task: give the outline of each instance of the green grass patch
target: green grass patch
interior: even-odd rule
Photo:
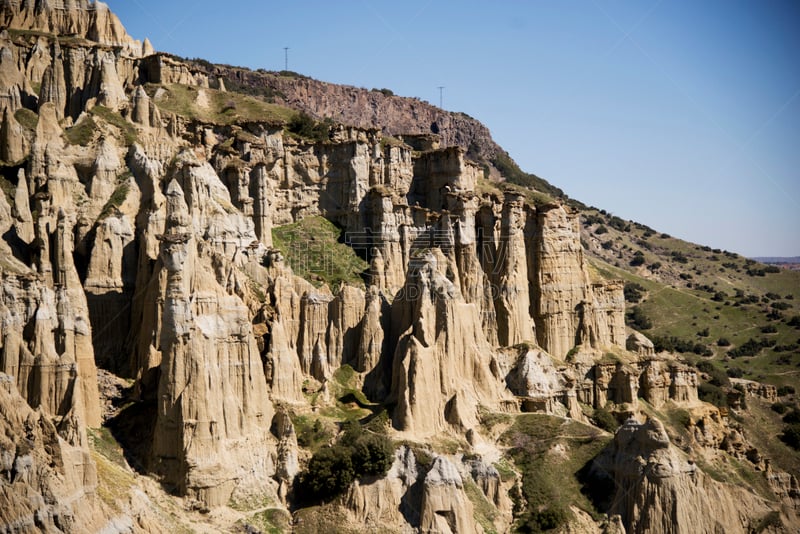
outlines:
[[[64,131],[64,136],[69,144],[73,145],[88,146],[93,139],[97,126],[92,117],[90,116],[85,116],[72,126]]]
[[[524,414],[517,417],[515,423],[500,439],[507,447],[516,467],[522,473],[522,490],[525,510],[516,517],[516,529],[534,532],[560,528],[574,517],[569,506],[574,506],[587,512],[597,519],[601,516],[581,490],[582,486],[578,479],[578,472],[607,445],[611,438],[592,427],[570,420],[539,414]]]
[[[498,515],[498,511],[494,505],[490,503],[478,486],[468,477],[464,477],[464,490],[467,497],[471,502],[473,506],[473,512],[475,520],[480,524],[486,534],[498,534],[494,522]]]
[[[99,117],[107,123],[116,127],[120,132],[121,139],[127,147],[136,142],[138,134],[133,124],[124,119],[118,112],[115,112],[103,106],[98,105],[91,109],[91,114],[96,117]]]
[[[285,510],[277,508],[271,508],[252,515],[239,523],[244,527],[248,525],[265,534],[279,534],[291,531],[291,515]]]
[[[791,299],[777,301],[788,305],[788,309],[781,311],[784,320],[770,320],[766,311],[771,309],[771,303],[764,301],[767,293],[782,295],[792,294],[800,284],[800,273],[786,270],[761,277],[751,277],[741,274],[714,282],[693,273],[693,287],[689,288],[674,282],[665,282],[652,278],[645,278],[629,270],[626,265],[617,266],[590,256],[591,269],[597,276],[608,279],[620,279],[643,286],[647,294],[643,301],[635,304],[653,325],[644,333],[653,339],[674,337],[684,342],[686,347],[700,345],[709,351],[713,360],[725,361],[724,367],[741,369],[745,378],[781,386],[796,383],[798,376],[797,366],[800,362],[800,351],[790,349],[800,341],[800,330],[790,325],[790,318],[800,312],[796,307],[799,300]],[[747,343],[751,339],[767,341],[775,346],[762,348],[752,357],[725,358],[729,352]],[[736,288],[748,295],[758,295],[757,303],[736,305]],[[693,352],[683,354],[692,363],[703,358]],[[775,333],[765,334],[761,330],[767,325],[774,327]],[[726,295],[723,302],[714,299],[720,291]],[[731,344],[722,346],[716,342],[722,338]],[[741,258],[740,263],[743,268],[746,262]],[[683,243],[670,237],[669,241]]]
[[[314,452],[324,445],[328,444],[334,435],[335,431],[332,425],[324,421],[319,417],[315,417],[307,415],[291,415],[291,419],[293,424],[299,445]]]
[[[25,128],[32,131],[35,131],[38,124],[38,120],[39,118],[38,114],[31,110],[26,108],[20,108],[15,112],[14,116],[18,123]]]
[[[131,174],[126,173],[119,178],[123,180],[115,189],[102,209],[98,217],[98,220],[103,220],[119,209],[126,199],[130,191],[130,185],[127,179]]]
[[[227,125],[245,122],[258,122],[279,125],[285,124],[298,114],[295,110],[269,103],[257,98],[234,92],[222,92],[212,89],[181,85],[176,84],[165,86],[167,94],[155,101],[159,108],[186,118],[214,124]],[[207,108],[198,104],[198,95],[200,90],[205,91],[208,101]],[[148,93],[153,96],[158,86],[151,85],[147,87]]]
[[[368,268],[367,262],[362,259],[348,246],[339,242],[342,231],[331,222],[320,216],[311,216],[296,223],[273,228],[272,232],[274,246],[282,252],[295,274],[307,280],[317,287],[327,284],[335,293],[339,287],[342,282],[364,288],[364,282],[359,275]]]

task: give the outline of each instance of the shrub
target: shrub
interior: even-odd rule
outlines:
[[[781,436],[781,440],[789,446],[796,450],[800,451],[800,424],[793,424],[785,427],[783,432]]]
[[[719,387],[728,386],[730,385],[730,381],[726,373],[709,361],[701,361],[696,364],[697,369],[706,374],[709,375],[709,384]]]
[[[648,266],[648,270],[649,270],[654,273],[659,270],[662,266],[662,263],[657,261],[653,263]]]
[[[611,412],[603,408],[598,408],[594,410],[592,418],[596,426],[613,434],[619,426],[619,424]]]
[[[733,378],[741,378],[744,376],[744,372],[742,369],[735,367],[731,367],[726,369],[726,373],[728,377]]]
[[[365,434],[358,439],[353,447],[352,458],[353,465],[357,474],[361,476],[379,476],[385,474],[390,468],[393,462],[393,456],[394,452],[391,441],[385,436],[372,434]]]
[[[644,264],[645,263],[645,259],[643,254],[641,251],[637,251],[634,255],[634,256],[630,262],[631,267],[632,266],[639,266]]]
[[[710,334],[709,328],[707,327],[697,332],[697,335],[701,337],[708,337]]]
[[[393,462],[394,450],[392,443],[386,436],[364,432],[360,423],[351,419],[342,425],[342,433],[336,445],[323,447],[313,455],[306,468],[298,477],[297,484],[302,496],[312,502],[324,501],[338,495],[348,488],[350,484],[355,478],[363,476],[381,476],[387,473]]]
[[[795,392],[795,388],[792,386],[787,386],[782,386],[777,389],[777,395],[779,396],[783,396],[796,393]]]
[[[731,345],[731,343],[728,339],[724,337],[720,337],[717,341],[717,345],[720,347],[726,347]]]
[[[686,256],[682,253],[678,251],[673,251],[671,254],[673,261],[683,264],[687,264],[688,260]]]
[[[613,248],[613,242],[610,240],[601,243],[601,247],[605,250],[609,250]]]
[[[770,305],[773,309],[785,311],[791,307],[791,305],[785,302],[774,302]]]
[[[767,334],[777,333],[777,327],[773,325],[766,325],[761,328],[761,332]]]
[[[652,321],[639,306],[635,306],[626,313],[626,324],[638,330],[646,330],[652,328]]]
[[[754,356],[760,352],[762,348],[770,346],[769,342],[756,340],[752,338],[740,346],[729,351],[728,350],[728,355],[732,357]]]
[[[290,119],[286,126],[288,131],[300,137],[316,142],[320,142],[327,141],[330,137],[330,131],[333,124],[329,118],[319,123],[306,113],[301,111],[299,112]]]
[[[781,402],[776,402],[771,405],[771,409],[777,413],[780,414],[785,414],[788,408],[786,404]]]
[[[604,234],[608,232],[608,229],[603,225],[601,225],[597,227],[594,232],[595,235],[600,235]]]
[[[789,424],[800,424],[800,410],[795,408],[790,411],[784,415],[782,419],[784,423]]]
[[[642,298],[642,293],[647,290],[641,285],[637,283],[633,282],[629,282],[624,285],[624,297],[627,302],[636,303],[640,302]]]
[[[323,448],[313,455],[305,471],[302,472],[299,478],[299,484],[302,494],[316,500],[325,500],[341,493],[348,488],[354,477],[354,471],[350,452],[347,448],[339,446]]]
[[[612,215],[608,220],[608,224],[614,228],[622,232],[630,232],[630,225],[620,218]]]
[[[698,395],[701,400],[715,405],[719,407],[727,407],[727,395],[720,387],[707,383],[703,383],[698,388]]]
[[[712,300],[718,302],[724,302],[727,296],[724,292],[720,291],[718,291],[713,295]]]

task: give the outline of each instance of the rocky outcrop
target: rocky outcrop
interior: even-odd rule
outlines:
[[[609,477],[615,488],[608,513],[620,515],[627,532],[679,533],[684,532],[747,532],[753,519],[762,517],[767,511],[765,501],[747,489],[721,484],[711,479],[672,446],[662,424],[654,419],[642,425],[630,419],[618,431],[611,445],[595,462],[594,468],[598,477]]]
[[[274,446],[267,437],[273,414],[268,398],[262,364],[246,308],[237,296],[228,294],[205,264],[197,232],[205,228],[206,234],[214,228],[215,215],[205,211],[209,207],[207,195],[213,190],[213,184],[203,181],[203,173],[194,171],[190,160],[183,176],[189,203],[184,198],[183,190],[176,180],[171,181],[166,194],[167,199],[165,232],[161,238],[160,269],[164,271],[163,306],[157,313],[162,319],[158,341],[162,354],[158,387],[159,404],[154,433],[153,460],[155,469],[182,492],[199,500],[209,507],[226,503],[235,490],[250,492],[269,489],[269,478],[276,472],[273,460]],[[226,243],[217,243],[220,252],[225,251]]]
[[[18,393],[12,376],[0,372],[0,475],[0,524],[7,532],[57,532],[100,531],[109,520],[111,514],[104,507],[96,494],[97,480],[96,468],[86,445],[86,437],[81,424],[73,418],[64,418],[58,428],[43,411],[32,409]]]
[[[131,38],[120,21],[104,2],[85,0],[51,0],[47,1],[5,0],[0,5],[0,22],[3,27],[20,28],[57,35],[76,35],[101,44],[118,47],[130,54],[140,56],[143,50],[142,43]]]
[[[499,379],[492,372],[492,351],[483,333],[476,305],[465,303],[458,289],[445,275],[447,262],[441,252],[434,250],[417,257],[410,268],[407,284],[394,300],[392,310],[392,324],[398,334],[395,351],[391,394],[396,403],[394,423],[398,429],[421,435],[427,435],[444,430],[448,423],[467,430],[475,425],[477,403],[496,407],[503,394]]]
[[[6,162],[11,164],[18,163],[24,159],[28,152],[28,143],[27,138],[19,124],[14,117],[11,107],[6,107],[2,114],[2,122],[0,125],[0,161]]]
[[[431,468],[425,477],[422,489],[422,500],[420,512],[420,531],[425,532],[456,533],[474,533],[479,531],[474,519],[472,505],[463,493],[463,480],[457,468],[444,457],[440,456],[435,459]]]
[[[269,73],[254,72],[232,67],[218,67],[213,71],[216,76],[234,81],[238,84],[271,89],[278,97],[280,102],[319,117],[335,117],[343,123],[367,129],[381,128],[387,135],[402,136],[412,134],[438,134],[443,146],[459,146],[477,159],[489,160],[504,152],[493,140],[488,129],[478,121],[462,113],[449,112],[436,107],[427,102],[412,98],[401,98],[361,88],[332,84],[303,77],[282,76]]]

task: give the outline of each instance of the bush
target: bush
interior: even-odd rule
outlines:
[[[644,264],[645,263],[645,259],[643,254],[641,251],[637,251],[632,259],[629,264],[632,266],[639,266]]]
[[[678,263],[684,264],[688,264],[688,260],[685,255],[678,251],[673,251],[671,254],[672,260]]]
[[[615,432],[619,426],[619,424],[611,412],[603,408],[594,409],[593,417],[592,418],[596,426],[611,433]]]
[[[662,263],[657,261],[653,263],[648,266],[648,270],[649,270],[654,273],[659,270],[662,266]]]
[[[299,112],[290,119],[286,126],[288,131],[298,136],[314,142],[321,142],[329,140],[330,136],[330,131],[333,123],[330,119],[326,119],[322,122],[318,122],[305,112]]]
[[[701,361],[696,364],[697,369],[705,374],[709,375],[709,383],[714,386],[721,387],[730,385],[730,381],[726,373],[709,361]]]
[[[646,330],[652,328],[652,321],[639,306],[635,306],[626,313],[626,324],[638,330]]]
[[[726,373],[728,377],[733,378],[741,378],[744,376],[744,372],[742,369],[735,367],[731,367],[726,369]]]
[[[307,467],[298,478],[298,489],[303,498],[311,502],[324,501],[336,496],[346,490],[354,479],[363,476],[382,476],[389,470],[393,462],[394,450],[392,443],[386,436],[364,432],[359,421],[349,420],[342,425],[342,433],[336,445],[324,447],[312,456]]]
[[[595,235],[600,235],[604,234],[608,232],[608,229],[603,225],[601,225],[597,227],[594,232]]]
[[[796,450],[800,451],[800,424],[793,424],[785,427],[783,432],[781,436],[781,440],[789,446]]]
[[[794,394],[796,390],[793,386],[782,386],[777,389],[777,395],[780,396],[785,396],[790,394]]]
[[[302,472],[299,478],[299,485],[303,495],[316,500],[326,500],[341,493],[349,487],[355,475],[350,452],[346,447],[336,446],[321,448],[310,460],[306,470]]]
[[[727,407],[727,395],[720,387],[707,383],[703,383],[698,388],[698,395],[700,400],[716,405],[718,407]]]
[[[624,285],[624,297],[627,302],[636,303],[640,302],[642,298],[642,293],[647,290],[641,285],[637,283],[633,282],[629,282]]]
[[[764,340],[760,341],[751,338],[746,342],[740,346],[729,351],[728,354],[731,357],[755,356],[757,354],[764,348],[770,346],[770,343]]]
[[[767,334],[777,333],[777,327],[773,325],[767,325],[761,328],[761,332]]]
[[[784,403],[780,402],[776,402],[771,405],[771,409],[777,413],[780,414],[785,414],[788,409],[787,405]]]
[[[612,215],[608,220],[608,224],[614,228],[622,232],[630,232],[630,225],[620,218]]]
[[[712,300],[718,302],[724,302],[727,296],[724,292],[718,291],[713,295]]]
[[[390,468],[393,462],[393,457],[394,451],[391,441],[386,437],[381,435],[365,434],[359,439],[358,439],[353,447],[352,460],[356,473],[360,476],[377,476],[384,475]]]
[[[800,410],[795,408],[790,411],[784,415],[782,419],[784,423],[789,424],[800,424]]]
[[[717,342],[718,347],[726,347],[731,345],[731,343],[728,339],[724,337],[720,337]]]

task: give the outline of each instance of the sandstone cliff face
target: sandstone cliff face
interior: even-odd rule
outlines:
[[[84,0],[53,0],[39,1],[17,0],[3,0],[0,18],[3,27],[21,28],[58,35],[76,35],[101,44],[119,47],[131,54],[142,55],[143,49],[142,43],[131,38],[120,21],[104,2]]]
[[[596,468],[614,480],[616,490],[608,513],[620,514],[627,532],[748,532],[751,518],[766,514],[766,505],[759,497],[743,489],[723,485],[711,479],[684,457],[672,446],[662,424],[654,419],[641,425],[632,420],[625,423],[604,455],[596,461]]]
[[[0,480],[0,524],[6,532],[57,532],[98,531],[107,525],[109,515],[96,495],[97,477],[94,464],[86,448],[86,435],[82,425],[75,417],[65,418],[58,429],[44,412],[31,410],[25,399],[18,394],[13,376],[0,372]]]
[[[270,79],[293,106],[322,116],[334,113],[355,126],[335,126],[323,142],[290,135],[277,123],[213,124],[164,111],[143,83],[195,85],[205,106],[230,72],[208,73],[133,41],[103,3],[5,1],[0,20],[29,32],[0,34],[0,165],[14,195],[0,194],[0,381],[0,422],[10,440],[26,438],[35,444],[33,455],[5,442],[0,453],[6,479],[0,487],[9,525],[83,532],[101,527],[107,511],[93,501],[94,466],[87,449],[86,428],[101,425],[96,366],[130,378],[132,411],[140,415],[126,445],[140,470],[158,477],[163,486],[203,511],[252,498],[290,505],[292,482],[308,456],[298,448],[299,416],[327,417],[325,408],[356,409],[337,398],[336,371],[347,364],[373,407],[389,406],[393,437],[410,440],[451,439],[475,455],[433,455],[423,466],[402,446],[387,477],[356,482],[338,504],[357,522],[423,532],[479,532],[477,503],[490,503],[498,530],[510,529],[514,508],[507,495],[510,485],[492,464],[502,454],[482,417],[487,413],[534,411],[587,421],[583,405],[639,414],[641,398],[657,409],[667,405],[699,410],[696,372],[670,357],[655,354],[647,339],[625,331],[622,283],[592,281],[582,253],[577,216],[562,205],[536,205],[513,191],[485,193],[483,171],[466,156],[490,158],[499,153],[484,127],[464,116],[444,113],[424,103],[307,80]],[[675,451],[629,427],[618,435],[610,471],[621,496],[614,509],[632,530],[667,530],[675,508],[683,521],[704,521],[685,498],[719,497],[724,514],[733,497],[694,472]],[[298,277],[273,242],[273,227],[322,216],[342,228],[342,240],[370,263],[362,284],[331,287]],[[718,415],[693,418],[693,444],[748,455],[739,433],[706,430],[724,423]],[[659,474],[645,483],[629,474],[629,466],[646,464]],[[773,485],[789,495],[796,482],[775,472]],[[721,527],[741,527],[746,518],[731,514]],[[771,399],[775,391],[748,385],[749,392]],[[79,36],[62,41],[29,31]],[[374,107],[374,117],[364,122],[364,105]]]

